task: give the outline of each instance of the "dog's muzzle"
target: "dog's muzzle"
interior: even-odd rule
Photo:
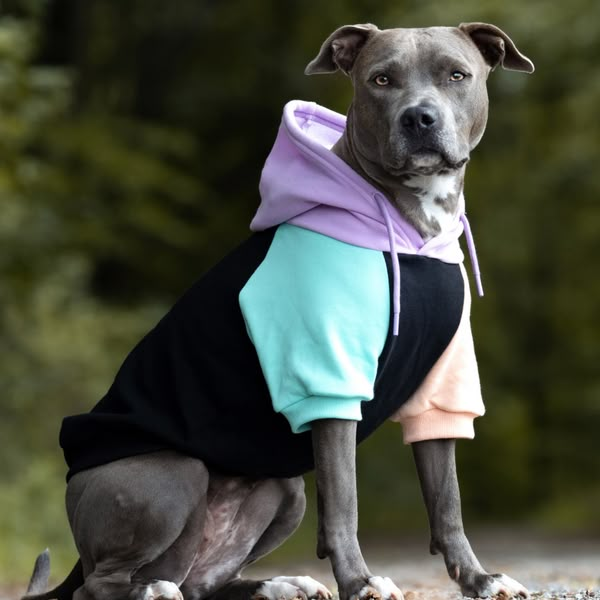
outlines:
[[[396,151],[391,153],[395,156],[384,165],[385,170],[392,175],[397,176],[407,174],[433,174],[460,169],[469,159],[468,152],[462,154],[455,146],[454,137],[447,128],[444,117],[435,105],[428,103],[421,103],[409,107],[403,110],[397,120],[394,134],[392,134],[392,146]]]

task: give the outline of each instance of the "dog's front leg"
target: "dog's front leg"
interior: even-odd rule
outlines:
[[[503,574],[488,574],[482,567],[471,548],[464,531],[462,517],[460,496],[455,459],[455,440],[446,439],[417,442],[412,445],[416,465],[430,522],[431,534],[431,544],[430,549],[432,554],[442,553],[450,577],[459,584],[463,595],[477,598],[495,596],[528,598],[528,591],[520,584]]]
[[[363,558],[357,538],[358,522],[355,457],[356,453],[356,422],[347,420],[326,419],[313,422],[312,433],[318,500],[318,531],[317,554],[320,558],[329,557],[338,587],[340,600],[365,600],[369,599],[386,600],[402,600],[402,592],[387,578],[372,576]]]

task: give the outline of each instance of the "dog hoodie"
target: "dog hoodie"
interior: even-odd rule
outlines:
[[[292,477],[312,469],[311,421],[327,418],[357,420],[357,444],[389,418],[402,424],[406,444],[426,439],[474,437],[473,420],[484,412],[469,320],[470,296],[458,239],[465,230],[479,291],[482,287],[463,202],[451,231],[425,242],[380,193],[329,150],[344,132],[345,117],[315,104],[295,101],[287,103],[275,144],[265,164],[260,183],[261,203],[251,225],[252,235],[193,285],[128,355],[106,395],[89,413],[64,418],[60,438],[71,477],[79,471],[122,458],[165,448],[201,458],[209,467],[227,474],[267,477]]]

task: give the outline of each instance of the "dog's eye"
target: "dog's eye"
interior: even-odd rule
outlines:
[[[389,85],[390,81],[389,77],[383,74],[378,74],[374,79],[375,84],[379,86],[385,86]]]
[[[458,70],[455,70],[451,75],[449,79],[453,82],[458,82],[463,80],[466,78],[466,74]]]

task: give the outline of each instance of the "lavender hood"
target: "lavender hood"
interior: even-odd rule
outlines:
[[[394,333],[397,334],[400,305],[400,275],[397,253],[420,255],[451,263],[461,263],[464,259],[458,240],[465,230],[473,264],[478,290],[482,294],[478,268],[469,226],[464,213],[464,200],[461,194],[461,205],[453,225],[441,234],[425,242],[415,228],[404,219],[381,192],[364,179],[330,150],[342,135],[347,119],[342,115],[311,102],[291,101],[285,105],[282,120],[275,143],[265,163],[260,182],[261,203],[250,225],[251,231],[260,231],[283,223],[287,223],[317,232],[353,245],[391,253],[394,276]]]

